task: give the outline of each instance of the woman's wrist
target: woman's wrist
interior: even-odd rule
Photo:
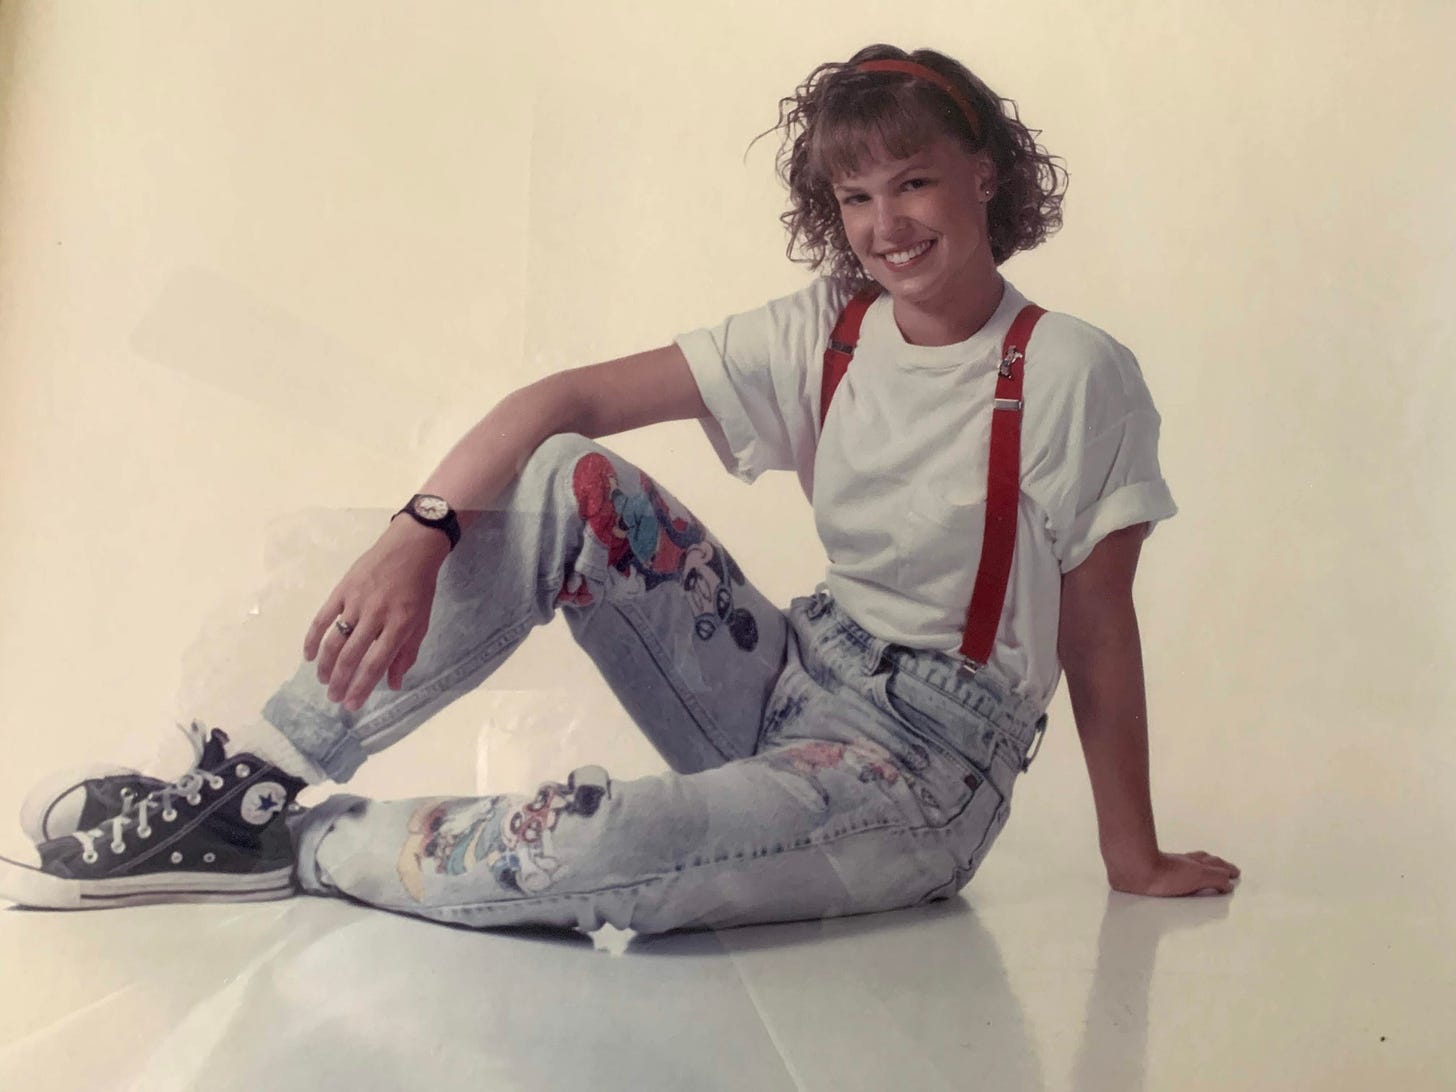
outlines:
[[[438,554],[438,563],[442,563],[451,551],[452,545],[449,537],[444,530],[422,524],[406,513],[400,512],[394,516],[382,537],[412,549],[418,549],[431,556]]]
[[[1156,870],[1161,854],[1156,843],[1131,848],[1123,845],[1115,848],[1103,847],[1102,856],[1109,879],[1142,879]]]

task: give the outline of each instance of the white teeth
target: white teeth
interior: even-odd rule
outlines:
[[[928,240],[916,246],[903,251],[891,253],[885,256],[887,262],[891,264],[904,264],[928,250],[932,242]]]

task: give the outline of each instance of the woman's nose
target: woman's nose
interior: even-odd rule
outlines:
[[[877,204],[875,225],[879,234],[886,236],[892,235],[903,226],[905,219],[904,215],[893,200],[885,200]]]

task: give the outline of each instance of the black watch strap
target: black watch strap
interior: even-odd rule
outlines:
[[[395,517],[402,514],[407,514],[421,524],[444,532],[449,540],[452,551],[461,538],[461,530],[456,513],[442,498],[426,494],[416,494],[405,506],[395,513]],[[444,516],[432,517],[425,514],[418,507],[421,501],[432,502],[435,506],[444,508]]]

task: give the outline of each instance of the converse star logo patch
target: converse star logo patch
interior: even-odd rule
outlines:
[[[274,782],[264,781],[251,787],[244,796],[240,810],[242,818],[248,823],[261,826],[266,824],[273,816],[283,810],[287,797],[286,792],[282,786]]]

